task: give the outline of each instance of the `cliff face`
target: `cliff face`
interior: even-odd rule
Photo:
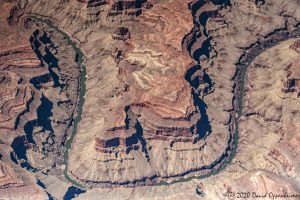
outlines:
[[[299,165],[297,155],[299,148],[298,144],[299,136],[299,126],[297,120],[299,116],[298,111],[299,97],[297,85],[297,74],[299,70],[298,63],[299,53],[295,47],[299,43],[299,39],[291,39],[267,50],[254,59],[249,68],[247,80],[246,93],[244,97],[245,103],[245,115],[241,121],[241,129],[242,131],[241,140],[246,140],[247,136],[251,140],[259,140],[259,136],[262,143],[264,140],[269,149],[267,150],[257,149],[257,151],[262,151],[264,156],[264,161],[260,162],[266,164],[273,163],[272,171],[276,169],[284,176],[293,177],[297,183],[299,179],[296,174],[299,172]],[[251,131],[259,133],[255,136],[250,136]],[[267,144],[266,140],[273,141]],[[250,124],[256,123],[255,127]]]
[[[25,1],[22,5],[11,10],[8,21],[11,25],[20,24],[39,27],[32,34],[29,40],[34,51],[45,66],[47,74],[30,79],[36,90],[42,90],[41,106],[45,105],[49,114],[44,120],[47,124],[39,130],[33,125],[38,123],[40,119],[32,119],[23,126],[30,131],[29,135],[14,142],[14,146],[23,142],[25,150],[29,146],[40,151],[47,146],[50,151],[58,151],[62,148],[55,144],[61,144],[57,138],[68,135],[65,130],[52,128],[57,124],[55,118],[63,114],[55,109],[63,102],[75,101],[77,97],[68,95],[73,93],[70,84],[61,84],[66,79],[61,71],[69,67],[63,65],[64,59],[70,59],[73,55],[65,55],[66,50],[60,50],[65,44],[54,43],[59,39],[51,28],[36,24],[25,17],[30,15],[50,17],[57,26],[66,31],[75,39],[86,54],[87,76],[87,89],[82,117],[70,157],[70,172],[81,181],[110,184],[115,183],[123,184],[124,182],[145,184],[145,179],[176,176],[200,170],[206,173],[225,161],[226,157],[222,156],[231,142],[227,125],[229,120],[229,113],[227,113],[227,121],[222,123],[215,122],[216,126],[227,127],[222,133],[210,134],[212,129],[203,98],[213,91],[213,83],[209,76],[199,64],[200,56],[209,57],[209,41],[205,25],[198,20],[192,21],[203,14],[208,18],[217,16],[219,8],[227,4],[222,2],[185,2],[178,4],[172,1],[167,3],[152,1],[83,1],[61,2],[59,7],[50,2],[39,2],[32,4]],[[50,97],[55,98],[50,92],[44,91],[45,84],[48,86],[47,90],[60,91],[60,98],[66,95],[70,100],[55,102]],[[89,171],[83,174],[80,171],[88,166],[95,166],[100,177],[88,178]],[[46,131],[47,137],[41,139],[38,145],[33,135],[39,135],[42,131]],[[124,173],[117,169],[114,165],[124,162],[126,167]],[[103,10],[99,14],[90,15],[96,10]],[[115,170],[119,171],[117,176],[113,175]],[[38,163],[34,157],[31,163]],[[200,51],[196,49],[197,44],[201,47]],[[98,163],[92,162],[97,156]],[[108,170],[110,174],[101,173]],[[50,162],[53,157],[47,156]],[[146,170],[135,170],[142,167]],[[54,163],[60,162],[58,157]],[[80,162],[72,162],[79,158]],[[207,157],[206,150],[211,155]],[[58,17],[55,13],[62,13]],[[217,148],[213,141],[217,141]],[[58,132],[66,134],[54,134]]]
[[[1,144],[0,153],[0,159],[4,162],[2,176],[4,183],[0,188],[1,192],[0,198],[8,198],[16,191],[14,198],[19,199],[20,198],[47,199],[48,195],[37,185],[34,177],[25,171],[25,169],[38,173],[49,168],[51,169],[51,174],[61,174],[61,169],[58,169],[54,166],[63,164],[63,153],[65,140],[72,130],[72,123],[76,109],[79,84],[80,69],[76,61],[77,56],[72,47],[64,37],[55,32],[53,28],[44,26],[24,17],[23,11],[9,3],[1,3],[1,20],[0,67],[0,89],[1,95],[0,105],[1,109],[0,114]],[[14,181],[20,182],[20,185],[14,183]],[[16,188],[21,188],[18,193]],[[27,196],[22,195],[23,191]]]
[[[27,31],[22,28],[12,27],[7,23],[6,18],[9,14],[12,7],[10,4],[1,5],[1,25],[0,61],[0,128],[1,132],[0,145],[0,198],[7,198],[12,197],[15,199],[20,199],[24,198],[31,199],[47,199],[48,197],[46,193],[35,182],[35,177],[19,166],[12,162],[11,158],[9,157],[10,151],[13,151],[10,146],[13,140],[18,137],[18,127],[23,122],[22,118],[26,116],[27,118],[34,117],[34,113],[30,114],[29,111],[29,107],[36,96],[36,92],[31,86],[29,82],[30,78],[38,76],[46,72],[41,66],[41,64],[31,47],[28,39],[30,35],[30,31]]]
[[[206,18],[218,16],[217,10],[226,4],[205,2],[200,5],[187,1],[179,4],[174,1],[166,3],[151,1],[147,2],[129,1],[114,1],[98,6],[107,10],[108,15],[99,15],[96,21],[88,23],[84,32],[76,26],[81,23],[72,22],[75,26],[69,27],[70,21],[63,22],[59,26],[69,31],[74,31],[74,37],[83,42],[81,46],[87,56],[87,89],[82,117],[75,142],[70,153],[69,168],[70,172],[81,181],[96,185],[117,184],[153,184],[162,177],[178,176],[200,170],[202,174],[217,168],[219,164],[226,160],[226,149],[232,142],[228,126],[230,115],[228,111],[223,112],[224,122],[212,122],[216,128],[222,131],[211,134],[212,126],[206,112],[206,104],[202,98],[213,91],[213,83],[209,76],[200,65],[198,56],[209,56],[208,37],[205,32],[205,24],[201,25],[198,20],[193,24],[193,16],[196,20],[202,13],[208,13]],[[42,10],[33,8],[30,12],[40,15],[44,15]],[[141,15],[130,14],[140,7]],[[84,14],[85,4],[82,4],[83,14],[79,20],[84,20]],[[197,44],[205,50],[199,50],[195,53]],[[198,29],[199,34],[197,37],[194,29]],[[56,15],[50,15],[56,22]],[[193,10],[198,12],[190,14]]]
[[[83,110],[76,134],[69,153],[67,170],[72,178],[83,185],[92,187],[154,185],[160,182],[198,175],[205,175],[223,168],[226,162],[233,158],[231,164],[216,176],[201,180],[179,183],[184,189],[167,185],[166,197],[172,193],[179,198],[181,194],[194,193],[197,184],[196,194],[203,194],[212,199],[223,197],[224,191],[235,192],[249,188],[267,193],[274,188],[284,188],[289,192],[297,192],[298,156],[292,153],[298,149],[297,106],[299,102],[299,41],[291,38],[299,37],[299,2],[295,1],[213,0],[180,0],[161,1],[157,0],[48,0],[31,1],[23,0],[14,6],[7,3],[0,8],[8,11],[3,15],[6,28],[1,33],[4,39],[0,51],[0,68],[1,100],[0,127],[5,133],[4,146],[11,149],[3,153],[5,159],[9,161],[9,155],[16,163],[34,172],[37,177],[41,171],[47,176],[60,177],[64,169],[63,154],[66,138],[71,135],[78,107],[79,85],[81,70],[78,64],[79,56],[67,39],[68,35],[84,53],[87,72]],[[145,192],[145,187],[134,189],[116,189],[110,194],[116,199],[123,193],[130,191],[135,199]],[[89,199],[101,195],[108,200],[104,189],[94,189],[78,198]],[[35,21],[34,17],[46,19],[63,31],[65,35],[50,25]],[[154,195],[160,194],[164,187],[150,188]],[[20,34],[22,43],[16,41]],[[265,182],[273,186],[263,187]],[[245,78],[242,72],[247,68]],[[245,94],[239,94],[245,87]],[[285,179],[282,183],[276,184],[281,179]],[[235,134],[239,129],[239,139]],[[20,27],[24,32],[16,31]]]

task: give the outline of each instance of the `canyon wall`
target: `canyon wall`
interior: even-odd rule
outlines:
[[[100,196],[104,199],[117,199],[126,196],[131,199],[156,199],[181,198],[187,194],[190,198],[227,199],[226,194],[243,190],[269,192],[276,188],[291,193],[299,192],[297,152],[299,148],[298,127],[297,121],[299,104],[299,42],[296,38],[300,35],[299,24],[300,18],[298,1],[212,0],[171,0],[167,1],[153,0],[78,0],[32,1],[22,0],[17,3],[3,3],[1,9],[6,10],[1,18],[6,27],[1,33],[3,40],[0,51],[1,99],[0,127],[2,132],[0,159],[21,170],[28,169],[27,177],[58,177],[59,181],[66,182],[63,176],[64,164],[64,145],[72,133],[79,106],[84,106],[72,146],[68,151],[67,172],[73,180],[88,188],[94,188],[83,194],[79,195],[78,199],[93,199]],[[72,39],[84,54],[86,73],[84,104],[79,105],[81,67],[78,63],[79,56],[67,37]],[[47,20],[58,29],[46,23],[39,22],[36,18]],[[190,177],[200,176],[205,179],[190,180]],[[47,195],[42,189],[37,187],[41,195]],[[111,192],[104,187],[116,187]],[[136,188],[118,188],[122,185]],[[37,185],[29,181],[25,185]]]

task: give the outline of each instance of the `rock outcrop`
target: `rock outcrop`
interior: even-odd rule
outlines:
[[[53,28],[44,26],[24,17],[23,11],[14,6],[10,3],[1,3],[1,25],[3,32],[1,28],[0,57],[0,127],[1,132],[0,155],[0,159],[5,162],[3,166],[3,183],[6,191],[0,194],[0,198],[10,198],[17,199],[22,198],[48,199],[48,195],[35,182],[35,178],[24,170],[22,168],[26,169],[32,172],[38,173],[42,171],[57,175],[62,174],[61,168],[54,167],[63,164],[64,143],[66,139],[70,134],[72,130],[73,119],[76,113],[81,70],[76,61],[78,56],[69,42],[62,34],[53,31]],[[18,185],[19,181],[24,182],[22,185]],[[13,178],[11,173],[15,174]],[[24,192],[27,196],[22,195]],[[25,183],[22,179],[26,179]],[[17,188],[21,188],[19,192]],[[15,196],[11,195],[15,192]]]
[[[283,1],[268,0],[264,1],[248,0],[171,0],[167,1],[153,0],[46,0],[32,1],[22,0],[14,7],[6,7],[6,29],[12,32],[1,32],[4,38],[13,33],[16,37],[18,32],[11,27],[22,27],[22,44],[8,43],[0,49],[0,67],[1,101],[0,126],[4,136],[3,146],[9,149],[0,151],[6,161],[12,160],[33,173],[37,178],[42,171],[46,179],[65,181],[61,176],[65,167],[70,176],[66,179],[83,186],[94,187],[78,199],[119,199],[125,196],[129,199],[179,198],[188,193],[190,199],[201,197],[208,199],[227,199],[229,193],[254,190],[259,193],[282,192],[297,194],[299,190],[299,157],[298,114],[300,85],[299,62],[299,47],[300,25],[299,4],[297,0]],[[85,56],[86,78],[84,90],[80,83],[81,70],[78,61],[79,56],[73,46],[79,47]],[[65,143],[74,130],[76,134],[65,163],[63,155]],[[119,187],[120,185],[136,187],[109,190],[97,187]],[[78,104],[81,91],[85,92],[83,106]],[[193,176],[200,176],[205,179],[189,181]],[[77,125],[77,110],[81,119]],[[77,44],[70,44],[69,37]],[[34,19],[44,19],[42,23]],[[15,37],[6,41],[16,41]],[[150,187],[140,185],[158,185]],[[56,196],[64,196],[59,192]]]
[[[201,56],[210,57],[210,39],[206,31],[206,20],[218,17],[218,10],[231,5],[227,2],[183,2],[179,4],[172,1],[166,4],[154,1],[134,1],[76,1],[72,4],[49,9],[51,2],[32,4],[24,2],[24,8],[18,7],[12,10],[9,19],[10,24],[18,23],[33,24],[26,16],[46,16],[78,41],[87,57],[87,90],[83,112],[76,139],[70,154],[69,169],[73,176],[84,182],[94,184],[122,184],[126,183],[152,184],[160,180],[192,173],[204,174],[216,169],[228,159],[233,141],[233,127],[229,125],[231,108],[224,112],[224,121],[220,123],[209,119],[205,97],[213,92],[215,84],[199,61]],[[57,62],[63,60],[64,52],[59,52],[60,44],[55,45],[49,37],[56,34],[49,28],[35,30],[30,39],[31,45],[40,60],[48,66],[49,74],[30,80],[37,90],[43,89],[43,80],[48,80],[46,85],[58,90],[63,88],[64,73],[58,73],[64,69]],[[33,119],[25,124],[33,138],[29,142],[27,138],[18,141],[26,142],[25,147],[32,146],[45,154],[60,149],[56,133],[65,131],[53,128],[54,117],[60,113],[56,111],[54,102],[48,95],[40,98],[50,114],[43,118],[46,124],[43,128],[37,119]],[[97,15],[91,20],[85,16],[93,9],[103,9],[107,15],[101,14]],[[88,166],[96,169],[98,176],[91,179],[88,170],[83,175],[80,171]],[[46,132],[46,145],[41,144],[44,140],[35,139],[33,135],[39,135],[41,130]],[[72,9],[83,11],[79,18],[67,16]],[[50,14],[61,12],[62,21],[54,18],[59,16]],[[73,27],[69,27],[73,19],[78,20]],[[224,130],[211,135],[213,129]],[[107,27],[102,31],[93,27]],[[71,89],[66,87],[64,91],[72,93]],[[57,11],[65,7],[70,10]],[[98,46],[93,46],[93,42],[99,42]],[[83,161],[73,163],[74,159]],[[120,170],[114,167],[120,164]],[[128,167],[123,169],[121,163]],[[96,40],[85,40],[92,37]],[[38,124],[39,129],[32,124]],[[146,170],[136,170],[141,167]],[[99,114],[95,115],[95,108]],[[82,32],[85,26],[87,31]],[[115,170],[119,171],[116,177]],[[97,86],[101,82],[102,87]],[[96,156],[98,161],[94,162]]]
[[[266,194],[268,198],[284,198],[289,195],[299,199],[299,181],[297,176],[299,163],[297,158],[298,146],[298,124],[297,124],[299,100],[298,84],[298,52],[297,48],[298,40],[293,38],[299,37],[299,24],[300,16],[294,10],[300,6],[296,1],[285,2],[281,1],[231,1],[231,5],[215,14],[206,23],[206,31],[210,37],[203,36],[204,30],[193,29],[205,41],[208,37],[210,42],[209,55],[198,56],[197,53],[192,53],[194,59],[199,59],[201,68],[206,69],[201,74],[208,74],[213,84],[212,92],[204,96],[204,100],[207,105],[207,112],[212,125],[214,120],[227,122],[226,115],[222,116],[220,110],[229,111],[233,109],[237,111],[236,116],[241,116],[238,121],[239,129],[239,140],[235,156],[229,165],[218,174],[204,179],[181,183],[182,179],[178,183],[153,188],[145,187],[130,189],[117,189],[104,194],[105,189],[92,189],[77,199],[99,197],[117,199],[122,196],[132,199],[149,199],[154,198],[161,199],[176,198],[180,199],[182,194],[188,194],[195,193],[188,199],[197,199],[203,197],[207,199],[236,199],[239,192],[251,193],[249,199],[265,198],[261,196]],[[197,79],[191,79],[196,83],[202,82]],[[216,129],[214,127],[211,134],[215,134]],[[187,35],[187,41],[193,41]],[[247,74],[244,81],[242,74]],[[180,190],[185,187],[186,193]],[[263,26],[268,21],[269,26]],[[240,92],[245,89],[245,94]],[[191,193],[191,187],[195,189]],[[244,99],[242,104],[240,98]],[[193,49],[192,44],[189,49]],[[245,83],[245,88],[241,85]]]
[[[0,193],[1,191],[0,197],[4,199],[24,199],[24,198],[29,200],[34,199],[48,199],[48,196],[45,191],[36,184],[34,180],[34,177],[24,170],[18,169],[14,169],[14,167],[8,164],[1,161],[0,162]]]

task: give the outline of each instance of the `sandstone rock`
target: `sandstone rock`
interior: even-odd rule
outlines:
[[[16,8],[4,3],[8,22],[2,34],[3,38],[13,35],[8,41],[16,41],[16,31],[11,27],[27,27],[22,35],[23,45],[5,41],[0,50],[1,88],[1,102],[0,124],[4,134],[4,146],[11,146],[17,164],[30,164],[36,176],[42,171],[51,176],[61,178],[63,167],[63,154],[66,138],[71,135],[78,108],[80,68],[76,62],[78,56],[65,37],[69,36],[84,53],[87,72],[86,89],[81,120],[69,153],[66,169],[74,182],[93,188],[77,199],[95,199],[99,196],[104,199],[178,199],[183,198],[228,199],[227,193],[243,191],[262,193],[299,193],[299,127],[298,123],[299,91],[299,41],[293,38],[300,37],[299,22],[299,1],[209,0],[162,1],[158,0],[109,0],[33,1],[21,0]],[[50,20],[58,29],[32,20],[28,15]],[[54,191],[50,180],[45,189],[60,199],[64,191]],[[18,156],[17,145],[26,151]],[[24,127],[29,127],[31,134],[24,134]],[[9,160],[7,151],[2,150],[5,160]],[[203,175],[200,180],[192,180],[188,178]],[[41,117],[36,111],[43,111],[47,117]],[[124,188],[119,185],[134,186],[134,188]],[[104,187],[117,187],[112,190]],[[137,185],[156,185],[141,187]]]
[[[43,191],[34,181],[34,177],[24,170],[16,172],[14,168],[6,163],[0,161],[0,198],[9,199],[34,199],[48,199],[47,193]]]

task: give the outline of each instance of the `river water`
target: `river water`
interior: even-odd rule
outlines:
[[[53,28],[61,34],[62,34],[67,41],[68,44],[72,46],[77,55],[77,60],[76,60],[78,64],[81,68],[81,74],[79,86],[80,88],[79,97],[78,95],[76,118],[74,119],[72,132],[70,136],[67,140],[65,144],[64,159],[64,166],[65,164],[64,173],[64,177],[70,182],[74,185],[80,188],[86,188],[86,187],[79,183],[69,175],[68,170],[68,165],[69,151],[71,147],[73,141],[78,128],[78,124],[80,121],[84,102],[84,98],[86,91],[86,68],[84,64],[83,63],[84,59],[83,52],[77,46],[75,42],[71,39],[69,35],[61,30],[56,26],[48,19],[46,19],[41,17],[33,16],[28,17],[38,22],[45,24],[51,28]]]
[[[236,95],[236,102],[235,115],[232,122],[235,127],[228,142],[230,145],[225,151],[223,155],[220,156],[220,160],[216,160],[215,166],[216,164],[221,163],[219,167],[215,170],[210,173],[203,175],[199,176],[195,176],[187,178],[180,178],[176,180],[170,182],[162,181],[156,184],[156,186],[173,184],[183,182],[187,182],[193,179],[203,179],[213,175],[217,174],[222,171],[225,167],[229,165],[236,154],[236,150],[238,146],[239,130],[239,120],[242,115],[243,107],[243,100],[245,83],[245,79],[247,72],[247,70],[253,59],[259,55],[263,51],[277,44],[290,38],[299,37],[300,35],[299,27],[295,32],[291,33],[275,33],[271,38],[252,46],[242,58],[242,60],[237,66],[239,70],[236,81],[237,85],[235,93]],[[66,179],[76,186],[83,189],[87,189],[89,187],[84,186],[76,181],[76,180],[69,176],[68,170],[68,166],[69,150],[70,149],[76,133],[77,131],[79,121],[80,123],[86,88],[86,68],[83,63],[84,60],[83,53],[76,45],[76,43],[64,32],[57,27],[53,25],[50,20],[39,17],[33,16],[29,16],[34,20],[41,22],[48,25],[49,27],[54,28],[59,32],[64,35],[70,45],[71,45],[78,55],[77,63],[81,68],[80,88],[78,104],[77,109],[77,115],[74,121],[72,134],[68,139],[65,145],[64,160],[65,167],[64,171],[64,175]]]

